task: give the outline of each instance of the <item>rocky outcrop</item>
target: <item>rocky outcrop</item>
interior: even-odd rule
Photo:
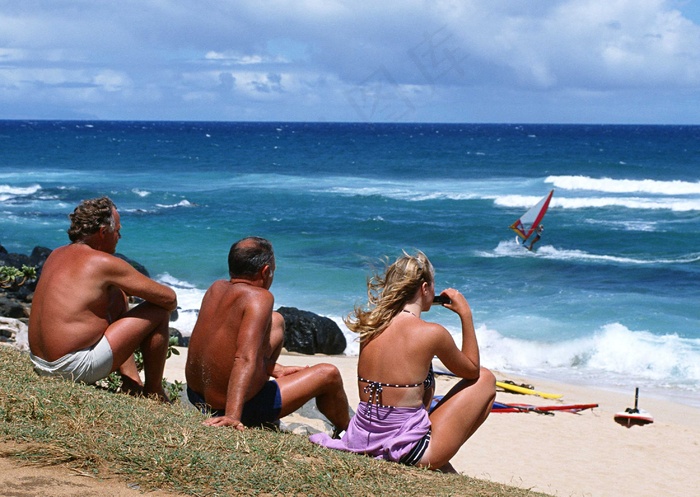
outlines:
[[[29,349],[28,344],[28,329],[26,324],[17,319],[0,316],[0,342],[7,342],[14,343],[15,347],[20,350],[25,351]]]
[[[1,290],[0,292],[0,316],[17,319],[24,318],[28,318],[29,312],[29,307],[24,300],[20,300],[12,296],[5,295]]]
[[[338,325],[332,319],[309,312],[290,307],[280,307],[277,311],[284,317],[285,325],[284,346],[288,351],[309,354],[321,353],[326,354],[342,354],[347,346],[346,340]]]

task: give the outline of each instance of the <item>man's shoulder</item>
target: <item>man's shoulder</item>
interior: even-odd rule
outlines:
[[[101,255],[109,255],[107,254],[93,249],[86,245],[79,243],[73,243],[64,245],[53,250],[47,259],[47,263],[56,261],[63,266],[72,262],[83,264],[87,261],[92,259],[101,258]]]
[[[53,264],[64,268],[75,267],[80,267],[95,274],[112,273],[116,271],[122,273],[138,273],[138,271],[126,261],[112,254],[98,250],[86,245],[78,243],[73,243],[59,248],[53,251],[51,255],[55,255]]]
[[[218,296],[217,300],[222,299],[230,302],[235,300],[238,305],[249,306],[254,306],[257,304],[266,304],[274,301],[274,297],[270,291],[261,287],[240,282],[234,282],[227,280],[216,280],[209,288],[208,292],[209,294]]]

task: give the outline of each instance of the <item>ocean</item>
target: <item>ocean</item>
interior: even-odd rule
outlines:
[[[445,124],[0,121],[0,243],[9,251],[29,254],[36,245],[54,248],[67,243],[68,215],[81,200],[109,194],[120,210],[123,229],[118,251],[146,266],[154,278],[173,287],[179,295],[179,318],[173,325],[186,335],[191,332],[204,291],[216,279],[227,277],[227,253],[232,242],[250,234],[271,239],[278,261],[273,288],[277,306],[292,306],[334,318],[348,338],[347,355],[357,355],[359,346],[341,320],[366,298],[366,277],[387,258],[394,260],[403,251],[423,250],[435,265],[437,290],[451,286],[463,292],[472,307],[484,365],[501,373],[587,384],[627,392],[662,396],[700,407],[700,126],[646,126],[499,124]],[[508,226],[553,188],[554,196],[544,222],[545,230],[533,253],[520,247]],[[447,309],[435,308],[422,317],[442,323],[459,342],[459,318]]]

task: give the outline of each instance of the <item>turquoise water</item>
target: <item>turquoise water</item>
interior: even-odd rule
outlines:
[[[224,123],[0,121],[0,243],[12,252],[28,253],[37,245],[54,248],[67,242],[68,215],[81,199],[107,194],[116,202],[122,215],[123,237],[117,250],[145,265],[154,277],[177,288],[181,310],[177,325],[185,334],[191,330],[203,292],[214,279],[226,277],[226,255],[232,242],[251,233],[269,238],[275,246],[278,263],[273,289],[277,305],[295,306],[340,320],[365,298],[365,282],[371,266],[383,256],[394,258],[403,250],[423,249],[435,264],[437,287],[458,287],[472,304],[484,365],[502,371],[601,385],[632,391],[634,387],[699,403],[700,381],[700,188],[700,127],[658,126],[362,124],[304,123]],[[555,189],[542,240],[533,254],[520,248],[508,226],[551,189]],[[459,339],[459,322],[451,312],[437,308],[425,317],[441,322]],[[357,354],[357,344],[350,340],[346,354]]]

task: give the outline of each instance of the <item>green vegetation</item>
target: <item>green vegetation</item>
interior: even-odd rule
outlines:
[[[10,442],[0,455],[43,465],[62,465],[99,476],[120,475],[146,490],[158,489],[196,496],[230,495],[362,496],[483,496],[532,497],[542,494],[457,475],[444,475],[317,447],[300,435],[259,430],[236,431],[202,426],[202,414],[178,404],[172,406],[53,378],[39,377],[33,372],[28,356],[8,347],[0,347],[0,442]]]
[[[0,266],[0,288],[10,289],[18,288],[24,284],[27,280],[36,279],[36,268],[24,265],[19,269],[12,266]]]

